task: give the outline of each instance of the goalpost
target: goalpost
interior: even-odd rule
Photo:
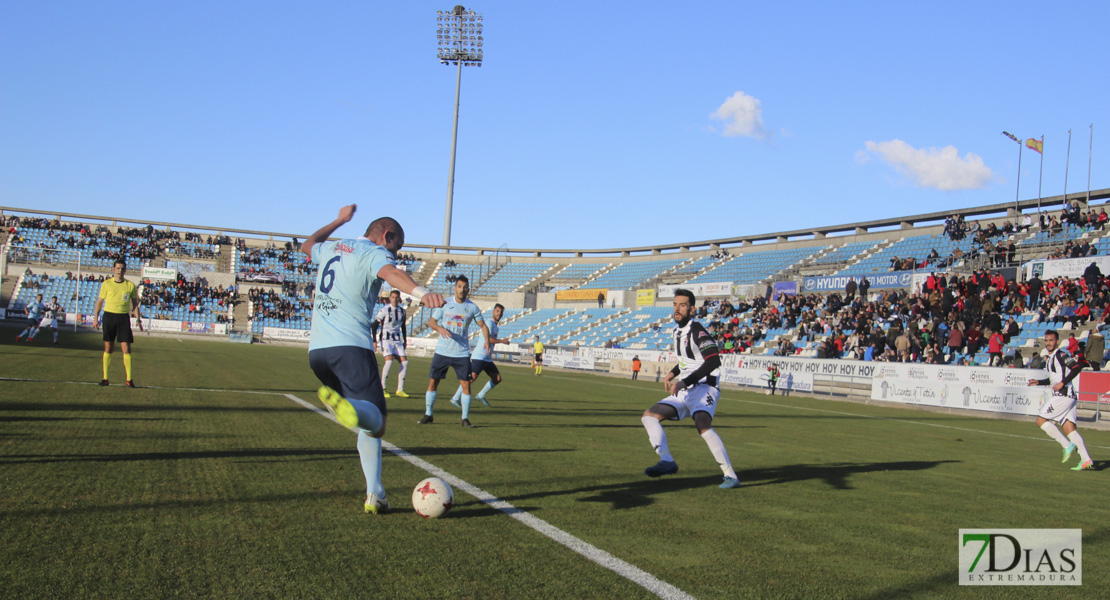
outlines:
[[[79,306],[81,298],[81,288],[80,284],[83,271],[82,253],[80,249],[68,248],[44,248],[31,246],[6,244],[0,253],[0,276],[5,281],[10,278],[18,280],[26,270],[38,271],[35,276],[43,275],[43,269],[51,271],[50,275],[64,277],[64,272],[74,273],[77,280],[77,290],[74,297],[59,298],[59,303],[75,315],[72,325],[73,331],[76,331],[80,316]],[[26,279],[21,285],[28,285]],[[9,306],[14,297],[9,300]],[[63,313],[62,320],[66,319]]]

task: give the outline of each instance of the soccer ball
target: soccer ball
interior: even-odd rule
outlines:
[[[426,518],[437,518],[448,512],[453,505],[453,490],[445,481],[437,477],[430,477],[423,480],[417,485],[412,494],[412,504],[417,514]]]

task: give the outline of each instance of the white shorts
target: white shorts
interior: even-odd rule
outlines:
[[[392,356],[407,357],[405,346],[403,341],[383,340],[381,343],[382,355],[387,359]]]
[[[56,318],[43,318],[37,327],[42,328],[48,327],[52,328],[57,329],[57,322]]]
[[[1068,396],[1051,395],[1040,407],[1038,412],[1038,416],[1047,420],[1056,422],[1062,425],[1066,421],[1077,422],[1077,402],[1075,398]]]
[[[715,414],[715,410],[720,394],[720,389],[706,384],[700,384],[680,390],[677,395],[669,396],[659,402],[673,407],[677,410],[677,417],[673,420],[682,420],[698,412],[707,412],[712,419]]]

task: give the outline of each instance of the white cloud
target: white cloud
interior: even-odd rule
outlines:
[[[711,118],[725,122],[725,126],[721,134],[727,137],[749,137],[759,140],[766,140],[768,133],[763,121],[760,100],[748,95],[741,91],[737,91],[722,104],[715,112],[711,114]]]
[[[899,173],[912,179],[918,186],[927,187],[948,191],[985,188],[995,176],[994,172],[986,166],[980,156],[968,151],[962,159],[954,146],[915,149],[904,141],[896,139],[882,142],[866,141],[866,152],[857,153],[857,161],[866,162],[870,155],[875,155],[891,166]]]

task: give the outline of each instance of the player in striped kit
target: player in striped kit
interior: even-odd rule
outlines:
[[[396,395],[402,398],[410,397],[404,390],[404,384],[407,371],[407,362],[406,348],[407,342],[406,311],[400,304],[400,291],[392,290],[389,296],[389,302],[378,312],[376,319],[379,323],[379,332],[384,363],[381,379],[385,399],[390,398],[391,394],[387,391],[387,380],[393,364],[393,358],[397,357],[401,364],[398,376]]]
[[[657,464],[645,469],[645,476],[654,477],[676,473],[679,468],[669,452],[666,435],[661,424],[663,420],[682,420],[688,416],[692,418],[696,427],[725,475],[719,487],[723,489],[739,488],[740,483],[722,440],[711,427],[720,393],[718,375],[721,363],[716,343],[701,324],[693,320],[695,309],[695,295],[686,289],[677,289],[673,303],[675,324],[674,333],[674,350],[679,362],[665,378],[664,385],[670,395],[645,411],[641,420],[649,436],[649,441],[661,460]]]

